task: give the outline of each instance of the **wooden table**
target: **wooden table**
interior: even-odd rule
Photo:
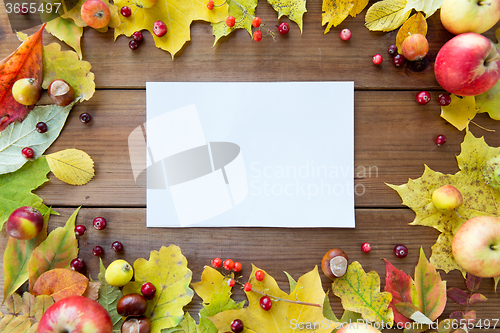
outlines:
[[[191,39],[172,61],[169,54],[156,48],[150,35],[146,33],[143,45],[136,51],[129,50],[127,37],[121,36],[113,43],[113,32],[102,34],[86,28],[82,44],[84,59],[92,64],[97,89],[92,99],[76,106],[72,111],[60,136],[47,153],[74,147],[86,151],[95,161],[96,176],[88,185],[70,186],[50,176],[50,182],[35,192],[61,214],[51,218],[49,229],[63,225],[75,208],[83,206],[76,222],[90,227],[94,216],[105,216],[109,226],[101,233],[92,232],[80,238],[80,252],[92,277],[97,279],[98,259],[92,256],[92,246],[101,245],[108,249],[111,241],[120,240],[124,245],[125,253],[117,254],[107,250],[103,259],[106,265],[118,257],[132,262],[139,257],[149,258],[149,252],[170,244],[179,245],[188,260],[188,266],[193,272],[193,281],[199,281],[204,265],[208,265],[213,257],[232,258],[241,262],[247,273],[251,263],[268,270],[287,291],[285,271],[297,278],[319,264],[324,253],[335,246],[344,249],[352,261],[358,260],[366,271],[376,270],[385,283],[385,267],[381,258],[388,258],[399,268],[412,275],[422,246],[428,258],[439,233],[431,228],[407,225],[414,219],[414,213],[403,205],[397,193],[384,184],[403,184],[409,179],[421,177],[425,163],[434,170],[444,173],[455,173],[458,169],[455,158],[465,135],[441,118],[437,99],[442,90],[435,79],[432,64],[422,72],[414,72],[406,68],[396,68],[387,53],[387,47],[395,42],[396,32],[385,33],[371,32],[364,27],[364,11],[355,18],[349,18],[325,36],[321,21],[321,0],[309,0],[304,18],[304,34],[300,34],[298,27],[292,23],[290,33],[277,39],[265,38],[259,43],[253,42],[246,31],[237,31],[214,46],[210,25],[204,22],[192,23]],[[148,81],[355,81],[355,168],[372,168],[372,173],[355,179],[355,184],[363,184],[367,192],[355,198],[356,229],[288,229],[230,228],[146,229],[146,190],[135,185],[128,154],[127,139],[131,131],[146,120],[145,85]],[[484,279],[480,291],[490,299],[485,303],[474,307],[480,319],[497,319],[500,297],[495,294],[493,279]],[[20,44],[10,29],[4,7],[0,3],[0,58],[7,56]],[[428,20],[431,63],[441,46],[452,36],[441,26],[438,13]],[[269,27],[278,23],[275,11],[263,1],[259,1],[257,13]],[[489,146],[500,146],[500,135],[470,125],[475,136],[484,136]],[[447,274],[440,272],[449,287],[465,288],[464,280],[457,270]],[[486,128],[500,130],[500,123],[481,113],[474,121]],[[410,254],[404,259],[396,259],[391,251],[396,243],[407,244]],[[423,107],[415,102],[415,93],[420,90],[431,91],[432,101]],[[354,37],[345,43],[338,37],[341,28],[350,28]],[[464,309],[449,300],[442,318],[448,317],[452,311]],[[85,126],[78,120],[81,112],[89,112],[94,118]],[[381,66],[374,66],[371,57],[378,52],[386,58]],[[338,297],[331,296],[334,312],[340,316],[342,311]],[[434,141],[438,134],[445,134],[449,140],[439,148]],[[359,249],[363,242],[370,242],[374,250],[367,254]],[[199,298],[195,297],[189,309],[194,314],[199,308]],[[0,235],[0,249],[4,249],[8,237],[3,231]],[[44,33],[44,45],[57,40]],[[324,290],[330,288],[330,281],[322,275]],[[213,91],[214,98],[223,98],[223,92]],[[276,98],[287,98],[284,92],[276,91]],[[494,40],[494,28],[485,34]],[[236,299],[244,299],[242,292],[236,292]]]

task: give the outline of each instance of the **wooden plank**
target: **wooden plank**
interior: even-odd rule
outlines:
[[[465,133],[456,129],[439,116],[440,108],[436,101],[440,92],[432,92],[432,101],[423,107],[414,101],[415,91],[401,92],[357,91],[355,95],[355,161],[356,207],[401,207],[401,201],[397,193],[384,184],[389,183],[398,185],[407,182],[409,178],[419,178],[423,172],[425,163],[434,170],[444,173],[454,173],[458,171],[455,156],[460,153],[460,145]],[[72,111],[61,135],[47,152],[50,153],[69,148],[77,148],[85,151],[95,160],[96,176],[89,184],[82,186],[71,186],[61,182],[51,175],[51,181],[37,192],[49,205],[60,206],[76,206],[80,205],[104,207],[145,207],[146,197],[145,190],[135,184],[131,169],[128,151],[128,137],[132,130],[145,122],[145,90],[99,90],[92,99],[76,106]],[[485,136],[486,142],[492,146],[500,146],[500,138],[497,134],[488,132],[471,124],[471,130],[475,136]],[[487,115],[482,114],[475,118],[476,122],[487,128],[500,130],[500,122],[491,120]],[[94,117],[89,124],[83,124],[78,119],[81,112],[89,112]],[[435,137],[440,134],[445,134],[448,139],[447,143],[439,148],[435,143]],[[324,112],[336,112],[332,109]]]
[[[77,224],[84,224],[87,228],[86,234],[79,238],[80,255],[85,261],[88,273],[93,279],[97,279],[99,260],[91,254],[94,245],[101,245],[105,250],[103,261],[106,266],[114,260],[120,258],[132,263],[138,258],[149,258],[150,251],[172,244],[179,246],[188,261],[188,266],[193,272],[193,282],[199,281],[204,266],[209,265],[212,257],[231,258],[242,263],[244,280],[248,277],[252,263],[262,268],[275,277],[282,288],[287,291],[287,278],[282,272],[286,271],[296,279],[321,263],[322,256],[331,248],[341,248],[349,255],[350,261],[359,261],[366,272],[375,271],[381,276],[381,284],[385,286],[385,267],[381,258],[386,258],[398,268],[413,276],[414,268],[418,261],[420,247],[424,248],[427,258],[431,253],[431,247],[437,239],[438,232],[431,228],[407,225],[413,220],[414,215],[409,209],[357,209],[356,214],[357,227],[353,229],[342,229],[224,228],[190,228],[186,229],[166,228],[145,228],[145,209],[82,208],[77,219]],[[472,307],[482,319],[497,319],[500,298],[494,292],[493,279],[484,279],[479,292],[485,294],[489,299],[486,303]],[[49,225],[50,230],[63,225],[72,213],[75,208],[55,208],[61,216],[52,216]],[[443,279],[447,281],[447,287],[465,288],[464,280],[457,270],[447,274],[440,272]],[[409,249],[409,256],[403,259],[396,258],[393,253],[393,246],[399,243],[405,244]],[[104,216],[108,222],[108,227],[100,232],[92,228],[92,219],[98,216]],[[121,241],[124,246],[124,253],[115,253],[111,251],[110,246],[115,239]],[[443,315],[447,317],[454,310],[465,310],[450,300]],[[336,315],[341,315],[341,307],[338,297],[331,297]],[[370,242],[373,250],[368,254],[361,251],[360,247],[363,242]],[[199,309],[199,300],[196,296],[189,308],[195,314]],[[0,233],[0,248],[2,252],[5,248],[7,239],[6,233]],[[322,284],[326,291],[330,288],[330,281],[321,273]],[[236,300],[244,300],[244,294],[236,288]],[[3,273],[0,282],[0,288],[3,288]]]

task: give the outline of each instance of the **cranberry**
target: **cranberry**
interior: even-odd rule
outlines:
[[[24,157],[28,159],[30,159],[34,157],[34,151],[33,149],[29,147],[24,147],[21,152]]]
[[[73,270],[78,272],[84,269],[85,264],[82,258],[76,258],[71,261],[70,265]]]
[[[393,63],[396,67],[400,67],[404,65],[406,61],[406,60],[403,55],[399,54],[398,54],[393,57]]]
[[[149,300],[153,299],[155,295],[156,291],[156,289],[154,285],[150,282],[145,282],[141,287],[141,292],[144,297]]]
[[[92,251],[94,256],[102,256],[104,252],[103,248],[100,246],[98,245],[94,247]]]
[[[424,105],[430,102],[431,98],[431,96],[429,92],[425,91],[421,91],[417,93],[416,98],[417,103],[421,104],[419,105]]]
[[[38,122],[36,125],[36,129],[39,133],[43,133],[47,132],[48,128],[46,124],[47,123],[42,122]]]
[[[396,45],[390,45],[388,48],[388,54],[393,57],[397,55],[398,53],[398,49]]]
[[[141,31],[137,31],[132,34],[132,38],[136,41],[139,42],[143,40],[143,35]]]
[[[112,243],[111,247],[114,252],[119,252],[123,251],[123,244],[121,242],[117,241],[116,241]]]
[[[382,64],[383,60],[383,59],[382,55],[378,54],[374,55],[372,60],[375,65],[379,65]]]
[[[232,321],[230,327],[231,325],[231,328],[232,332],[237,333],[242,332],[244,328],[243,322],[239,319],[236,319]]]
[[[361,247],[362,251],[366,253],[369,253],[371,250],[371,245],[368,243],[366,242],[362,244]]]
[[[84,234],[86,231],[86,227],[83,225],[77,225],[75,228],[75,232],[76,236],[80,236],[84,235]]]
[[[269,311],[270,310],[272,306],[272,302],[270,298],[268,296],[264,296],[260,298],[260,304],[261,308],[265,310],[265,311]]]
[[[165,35],[167,32],[167,28],[166,24],[162,21],[156,21],[153,26],[153,32],[157,37],[161,37]]]
[[[96,217],[93,221],[93,225],[95,229],[100,230],[101,230],[105,229],[107,224],[106,220],[102,217]]]
[[[30,14],[29,13],[29,8],[23,5],[22,4],[19,8],[19,14],[24,15]]]
[[[441,106],[449,106],[447,105],[451,104],[451,96],[448,94],[440,94],[439,97],[438,101]]]
[[[132,12],[131,13],[131,8],[127,6],[123,6],[122,8],[121,6],[120,12],[122,16],[127,17],[131,16]]]
[[[408,250],[406,246],[401,244],[399,244],[394,247],[394,253],[396,257],[401,258],[405,258],[408,254]]]
[[[88,123],[90,122],[92,118],[90,114],[86,113],[82,113],[81,115],[80,113],[80,121],[83,123]]]
[[[278,27],[278,32],[279,30],[280,34],[285,35],[289,32],[289,26],[286,22],[282,22]]]
[[[352,32],[348,29],[343,29],[340,33],[340,38],[345,41],[347,41],[351,38],[352,34]]]
[[[129,41],[129,47],[131,50],[135,50],[139,47],[139,43],[135,40],[133,39]]]
[[[438,135],[436,138],[436,144],[439,146],[443,145],[447,140],[445,135]]]

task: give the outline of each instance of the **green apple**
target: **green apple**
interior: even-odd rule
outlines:
[[[451,185],[444,185],[439,188],[433,192],[432,197],[432,201],[436,209],[443,211],[447,211],[455,209],[463,204],[463,197],[458,189]]]
[[[500,19],[500,0],[443,0],[440,12],[441,21],[444,27],[450,32],[456,35],[467,32],[474,32],[480,34],[492,28]]]
[[[453,255],[458,265],[467,272],[476,276],[486,278],[500,276],[500,218],[488,216],[480,216],[469,219],[461,226],[453,237],[452,246]]]

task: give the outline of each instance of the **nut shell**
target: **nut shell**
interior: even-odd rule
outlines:
[[[333,279],[342,277],[346,273],[348,265],[348,256],[344,251],[340,249],[334,248],[329,251],[324,255],[321,266],[323,272],[328,278]]]
[[[120,298],[117,304],[117,313],[124,317],[133,316],[139,316],[143,315],[146,311],[148,305],[147,300],[144,296],[137,293],[132,293],[124,296]]]
[[[74,88],[65,81],[61,79],[57,79],[52,81],[49,86],[47,92],[52,101],[59,106],[63,106],[63,107],[68,105],[73,101],[75,97],[75,93]]]
[[[121,327],[121,333],[150,333],[151,331],[151,324],[150,319],[145,316],[141,316],[139,317],[130,317],[126,319],[123,323]]]

